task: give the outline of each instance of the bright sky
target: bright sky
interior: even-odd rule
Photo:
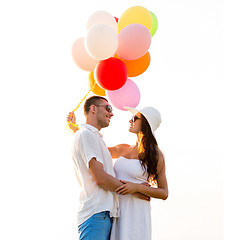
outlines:
[[[223,40],[222,36],[223,18],[223,7],[220,0],[207,0],[195,1],[191,0],[147,1],[109,1],[52,0],[44,1],[9,1],[0,7],[0,18],[2,33],[0,50],[4,88],[1,87],[3,120],[9,122],[0,126],[5,143],[1,155],[0,182],[4,194],[1,200],[1,239],[69,240],[76,239],[76,217],[78,194],[79,189],[74,174],[71,156],[71,143],[73,136],[66,128],[66,117],[69,111],[73,110],[88,91],[88,73],[81,70],[74,64],[71,55],[72,44],[77,38],[85,36],[85,25],[90,15],[98,10],[104,10],[118,17],[131,6],[142,6],[153,12],[158,18],[159,26],[150,46],[151,61],[150,66],[145,73],[132,79],[139,87],[141,94],[140,108],[147,106],[155,106],[161,113],[163,121],[156,134],[159,145],[166,157],[167,176],[169,185],[169,198],[165,201],[152,199],[152,216],[153,240],[223,240],[223,200],[222,153],[218,150],[222,148],[222,140],[220,135],[222,124],[220,120],[222,115],[220,103],[223,74]],[[130,113],[114,109],[114,115],[109,128],[102,130],[106,144],[110,146],[121,143],[135,144],[135,136],[128,132]],[[84,122],[81,106],[76,113],[79,123]]]

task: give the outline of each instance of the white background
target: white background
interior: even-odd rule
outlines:
[[[233,131],[232,124],[237,123],[237,118],[229,122],[231,110],[236,111],[232,104],[226,104],[227,99],[236,100],[237,89],[231,93],[231,81],[227,84],[223,83],[225,65],[232,80],[236,77],[230,69],[239,66],[239,61],[231,65],[223,57],[231,58],[231,53],[228,48],[223,49],[223,42],[236,43],[237,29],[223,22],[224,10],[235,23],[236,9],[231,5],[227,6],[217,0],[122,1],[92,1],[68,0],[24,1],[8,1],[0,5],[1,43],[0,47],[1,83],[1,162],[0,173],[1,195],[1,239],[47,239],[51,240],[76,239],[76,213],[79,188],[75,179],[71,157],[71,143],[73,136],[66,128],[66,117],[69,111],[73,110],[88,90],[88,73],[78,69],[71,58],[71,46],[76,39],[85,35],[85,25],[89,16],[97,10],[104,10],[119,18],[128,7],[139,5],[145,7],[157,16],[159,24],[157,32],[153,37],[150,49],[151,63],[147,71],[138,77],[132,78],[137,84],[141,92],[141,100],[138,107],[151,106],[158,108],[164,120],[156,134],[159,145],[166,157],[167,175],[169,186],[169,198],[165,201],[152,199],[152,214],[153,240],[223,240],[223,172],[228,172],[226,184],[227,203],[237,203],[236,198],[227,197],[234,192],[230,185],[235,179],[236,171],[230,172],[229,164],[222,161],[226,157],[233,157],[226,153],[225,134]],[[114,115],[109,128],[102,130],[106,143],[110,146],[120,143],[134,144],[135,138],[128,131],[131,114],[114,109]],[[226,237],[232,233],[232,223],[226,220]],[[84,122],[80,107],[76,114],[79,123]],[[233,216],[227,210],[225,214],[228,220]],[[231,142],[231,135],[228,135],[227,142]],[[236,149],[238,145],[236,141],[232,146]],[[228,37],[223,36],[223,27]],[[227,107],[227,112],[222,110]]]

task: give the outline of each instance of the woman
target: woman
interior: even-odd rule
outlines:
[[[108,148],[113,158],[117,158],[117,159],[114,165],[114,169],[117,178],[123,182],[124,184],[115,190],[119,195],[120,205],[120,218],[114,220],[111,235],[111,240],[129,240],[133,239],[144,240],[151,240],[151,215],[150,202],[134,197],[132,194],[138,192],[144,194],[152,198],[167,199],[168,195],[168,188],[165,170],[165,163],[163,155],[157,144],[154,133],[161,123],[161,117],[159,112],[155,108],[147,107],[140,110],[132,108],[126,107],[127,110],[134,114],[134,115],[130,121],[130,126],[129,131],[136,134],[137,138],[136,145],[132,146],[126,144],[122,144]],[[75,116],[70,114],[69,113],[68,120],[75,123]],[[141,184],[145,182],[151,183],[152,187]]]

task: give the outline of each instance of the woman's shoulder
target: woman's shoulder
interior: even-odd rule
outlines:
[[[157,151],[158,155],[160,158],[164,158],[164,155],[160,148],[157,148]]]
[[[158,147],[157,153],[158,151],[158,171],[160,171],[165,165],[165,158],[163,153]]]
[[[115,146],[117,149],[119,153],[120,153],[130,148],[131,146],[128,144],[119,144]]]
[[[161,162],[164,161],[164,155],[162,151],[158,148],[157,151],[158,156],[158,160]]]
[[[118,144],[117,147],[122,148],[128,148],[132,146],[128,144],[127,144]]]

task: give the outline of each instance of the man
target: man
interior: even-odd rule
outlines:
[[[87,239],[88,240],[94,239],[105,240],[109,239],[111,228],[111,217],[119,217],[118,200],[114,190],[122,184],[115,176],[113,168],[111,155],[106,146],[99,131],[103,128],[109,126],[110,120],[113,115],[112,108],[104,97],[94,96],[86,100],[84,107],[84,114],[86,118],[86,124],[82,124],[75,135],[73,150],[73,157],[77,178],[82,187],[82,191],[80,195],[80,205],[78,213],[78,226],[79,240]],[[73,121],[70,116],[69,114],[68,120]]]

